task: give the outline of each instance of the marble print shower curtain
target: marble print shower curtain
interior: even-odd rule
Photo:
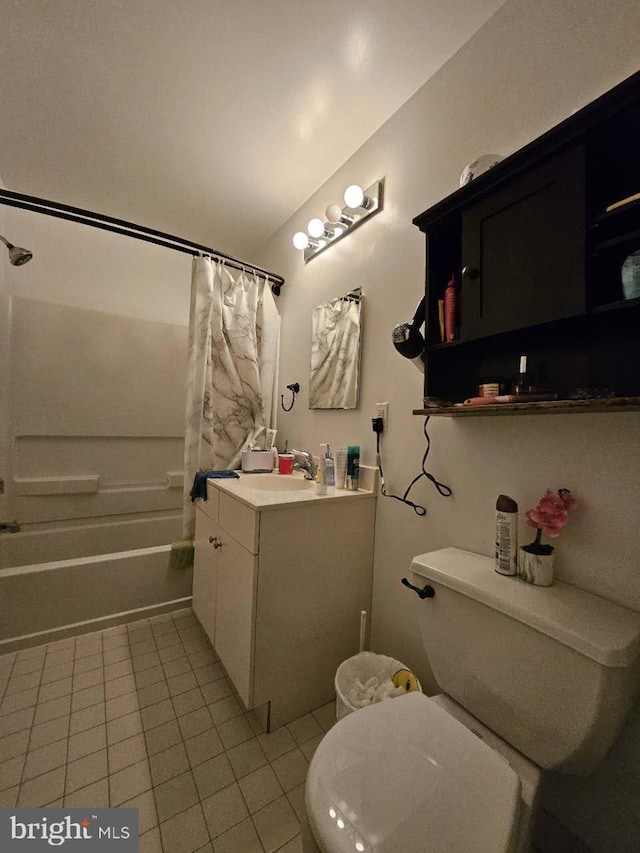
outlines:
[[[195,473],[202,469],[233,469],[239,467],[242,450],[252,444],[261,444],[267,428],[274,426],[280,319],[270,287],[265,279],[245,272],[234,273],[222,263],[215,263],[207,258],[194,258],[192,278],[185,428],[185,491],[183,521],[183,538],[194,539],[195,511],[189,496]]]

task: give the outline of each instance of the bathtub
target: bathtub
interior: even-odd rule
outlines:
[[[192,569],[169,569],[170,544],[123,551],[8,567],[0,552],[0,655],[18,649],[49,642],[72,635],[106,628],[118,623],[142,618],[191,605]],[[18,538],[21,534],[5,534],[0,539],[0,550],[9,536]],[[18,543],[14,539],[12,551]]]

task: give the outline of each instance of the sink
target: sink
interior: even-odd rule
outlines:
[[[248,474],[240,476],[239,485],[256,490],[275,491],[281,492],[290,491],[299,491],[311,489],[314,485],[313,481],[289,475],[271,474]]]

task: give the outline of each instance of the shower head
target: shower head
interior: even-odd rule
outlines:
[[[15,266],[20,266],[28,262],[33,256],[32,252],[24,248],[14,246],[1,235],[0,236],[0,241],[6,245],[8,249],[11,264]]]

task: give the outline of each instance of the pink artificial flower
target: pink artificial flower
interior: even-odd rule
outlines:
[[[568,512],[576,507],[576,502],[568,489],[560,489],[557,493],[547,490],[537,506],[526,513],[526,524],[543,531],[552,538],[558,537],[568,520]]]

